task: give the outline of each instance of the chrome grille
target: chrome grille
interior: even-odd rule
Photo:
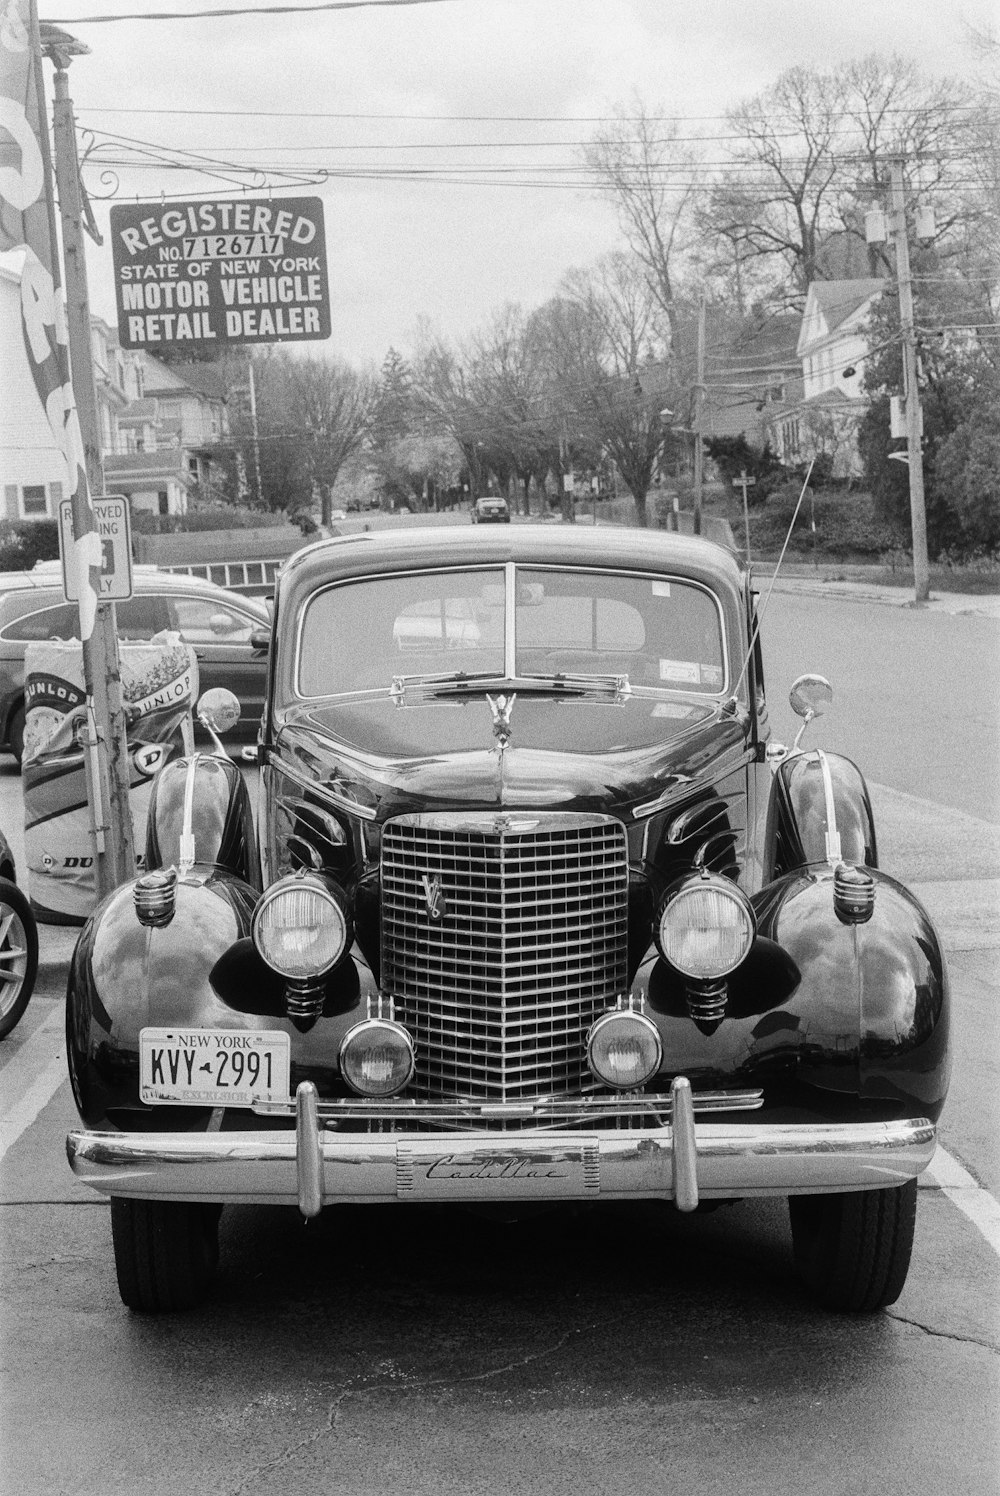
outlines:
[[[624,828],[612,818],[571,813],[513,814],[404,816],[386,824],[382,839],[382,987],[415,1040],[418,1068],[410,1093],[427,1097],[457,1096],[499,1102],[596,1089],[585,1060],[584,1042],[591,1023],[625,991],[628,869]],[[440,919],[432,917],[427,889],[438,879],[446,907]]]

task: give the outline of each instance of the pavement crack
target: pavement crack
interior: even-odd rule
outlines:
[[[343,1405],[351,1398],[365,1392],[422,1392],[436,1387],[466,1385],[496,1378],[556,1355],[574,1338],[595,1331],[612,1320],[566,1330],[555,1342],[541,1349],[487,1370],[458,1377],[437,1377],[420,1380],[410,1378],[399,1372],[388,1362],[391,1369],[386,1371],[386,1362],[373,1374],[353,1379],[330,1402],[324,1424],[246,1475],[232,1491],[230,1496],[243,1496],[244,1492],[257,1490],[255,1483],[266,1473],[292,1460],[297,1454],[315,1444],[324,1434],[336,1432]]]
[[[930,1337],[943,1339],[959,1344],[976,1345],[995,1354],[1000,1354],[1000,1346],[994,1342],[969,1335],[963,1335],[934,1328],[918,1320],[888,1309],[885,1314],[890,1319],[917,1329]]]

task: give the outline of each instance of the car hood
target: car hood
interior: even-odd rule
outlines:
[[[720,711],[718,704],[633,696],[624,701],[518,695],[510,714],[510,738],[502,749],[494,731],[493,709],[483,693],[456,699],[420,697],[399,707],[388,696],[290,708],[276,725],[276,752],[301,776],[305,775],[382,817],[417,810],[526,806],[627,813],[632,807],[713,776],[714,765],[724,772],[747,748],[747,720]]]

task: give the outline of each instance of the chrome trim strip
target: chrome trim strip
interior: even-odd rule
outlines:
[[[335,1127],[343,1122],[378,1121],[404,1130],[408,1123],[416,1124],[496,1121],[533,1119],[540,1122],[559,1122],[565,1125],[578,1121],[589,1130],[593,1117],[647,1117],[651,1120],[669,1120],[671,1109],[670,1094],[618,1093],[575,1097],[551,1096],[515,1102],[482,1102],[448,1099],[437,1101],[403,1097],[372,1099],[351,1097],[319,1100],[318,1113],[321,1124]],[[695,1113],[758,1110],[763,1104],[763,1090],[748,1089],[729,1091],[692,1091],[692,1106]],[[295,1103],[261,1103],[253,1109],[259,1115],[295,1115]]]
[[[505,672],[508,677],[514,677],[516,673],[516,637],[515,633],[516,615],[516,567],[514,561],[505,564],[505,615],[504,648]]]
[[[934,1124],[920,1117],[891,1123],[781,1125],[703,1124],[694,1129],[699,1199],[841,1192],[898,1186],[918,1176],[930,1163],[937,1142]],[[295,1131],[166,1133],[71,1132],[66,1148],[74,1175],[95,1189],[113,1196],[234,1203],[296,1204],[299,1194]],[[318,1135],[324,1203],[389,1203],[397,1201],[399,1144],[415,1146],[424,1160],[436,1149],[440,1158],[491,1155],[505,1174],[522,1159],[538,1163],[563,1157],[574,1134],[527,1131],[497,1135],[326,1133]],[[675,1177],[675,1129],[655,1129],[591,1129],[586,1136],[595,1141],[600,1197],[608,1199],[677,1198],[684,1181]],[[483,1201],[520,1199],[517,1181],[482,1175],[476,1197]],[[448,1178],[439,1180],[434,1198],[450,1199]],[[581,1198],[592,1193],[589,1183]]]

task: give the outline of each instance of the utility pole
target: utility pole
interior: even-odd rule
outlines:
[[[85,587],[81,587],[81,631],[87,718],[85,765],[95,850],[95,882],[98,901],[135,874],[135,862],[129,790],[129,762],[122,701],[114,603],[99,603],[92,631],[87,629],[83,616]],[[89,495],[104,492],[104,478],[92,356],[90,311],[82,228],[82,206],[73,106],[69,97],[67,68],[75,50],[85,50],[69,39],[46,44],[44,50],[56,67],[53,121],[55,168],[62,228],[68,330],[73,390],[86,459],[88,493],[79,487],[72,497],[74,544],[95,527]]]
[[[248,359],[249,389],[250,409],[251,415],[256,496],[257,504],[263,506],[263,496],[260,461],[259,440],[255,386],[255,376],[252,352]]]
[[[693,528],[695,534],[700,534],[702,529],[703,465],[703,451],[702,438],[705,383],[705,341],[706,301],[703,293],[699,305],[697,344],[697,377],[694,392],[694,505]]]
[[[922,449],[922,423],[917,374],[917,357],[903,179],[903,157],[891,160],[892,215],[891,225],[895,246],[903,361],[904,388],[915,601],[919,605],[929,601],[929,575]]]

